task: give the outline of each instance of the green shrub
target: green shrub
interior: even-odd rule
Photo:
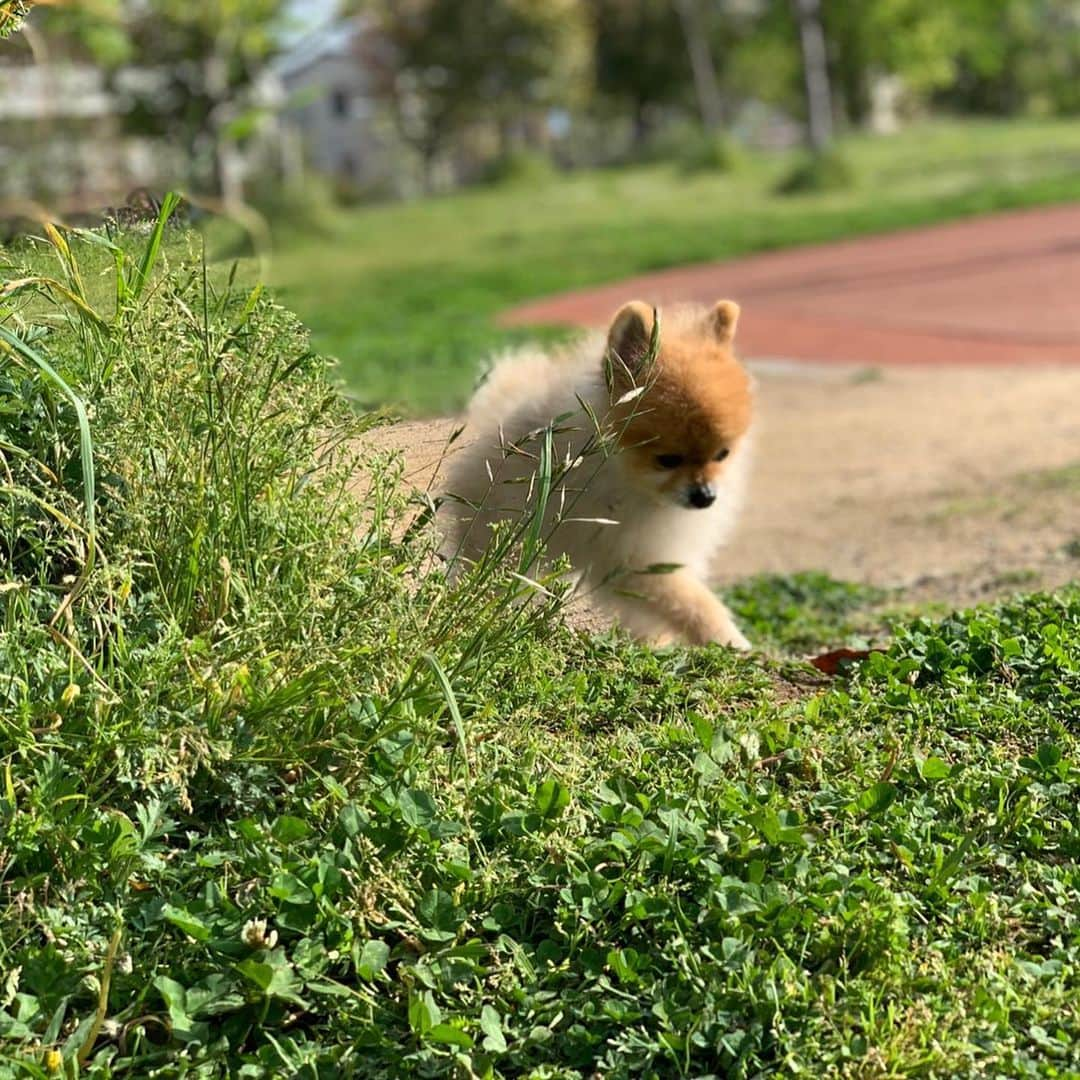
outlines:
[[[400,198],[400,192],[393,179],[389,175],[382,178],[361,182],[342,177],[335,178],[333,185],[333,198],[336,205],[346,209],[396,201]]]
[[[763,575],[742,581],[726,591],[726,599],[749,637],[757,644],[780,642],[789,651],[805,651],[876,629],[874,610],[888,595],[884,590],[871,586],[839,581],[822,572],[804,571],[788,575]]]
[[[796,164],[793,169],[780,180],[776,187],[776,193],[780,195],[792,195],[822,193],[851,189],[856,184],[856,172],[848,159],[841,151],[834,148],[819,154],[807,155]]]
[[[1080,1072],[1080,737],[1080,595],[1074,590],[902,627],[892,647],[828,686],[810,669],[710,648],[650,651],[617,636],[572,634],[557,618],[557,582],[536,576],[529,520],[501,533],[482,565],[447,582],[422,521],[432,501],[408,496],[400,461],[366,449],[367,418],[353,417],[289,312],[159,233],[114,245],[97,234],[56,233],[48,274],[39,259],[9,268],[0,323],[0,711],[0,822],[5,910],[0,926],[0,1074],[31,1077],[360,1076],[614,1077],[816,1075],[1032,1076]],[[759,628],[776,619],[802,648],[822,624],[831,635],[876,594],[814,573],[748,583],[731,597]],[[559,480],[540,432],[541,491]]]
[[[557,171],[553,162],[547,154],[540,151],[528,149],[514,149],[496,158],[487,165],[482,174],[482,182],[494,186],[520,186],[524,187],[547,184],[556,177]]]
[[[316,174],[308,173],[301,178],[287,183],[271,177],[263,178],[252,187],[247,197],[252,207],[265,218],[271,232],[279,237],[313,234],[324,237],[332,235],[340,205],[334,181]]]
[[[687,139],[680,149],[677,158],[677,164],[684,173],[721,173],[728,172],[740,167],[743,162],[743,154],[740,147],[728,136],[722,134],[702,131],[696,138]]]

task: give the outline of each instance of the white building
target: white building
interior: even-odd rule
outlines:
[[[277,100],[280,136],[287,148],[283,156],[290,172],[302,161],[308,168],[360,190],[392,185],[398,145],[390,124],[377,103],[374,82],[379,49],[367,19],[357,17],[336,21],[297,42],[271,62],[260,92],[263,100]]]
[[[104,73],[92,64],[64,58],[36,64],[32,55],[9,39],[4,63],[0,63],[0,198],[44,200],[51,208],[64,211],[94,209],[122,200],[133,188],[166,186],[169,178],[182,174],[183,158],[175,148],[162,144],[162,140],[124,134],[120,123],[122,104],[108,87]]]

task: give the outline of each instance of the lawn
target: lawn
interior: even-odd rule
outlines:
[[[0,315],[0,840],[5,916],[0,925],[0,1074],[21,1077],[761,1077],[1066,1077],[1080,1074],[1080,592],[1031,596],[990,609],[895,623],[890,648],[831,680],[795,657],[875,630],[893,598],[818,575],[748,582],[729,597],[762,652],[745,658],[718,648],[647,650],[618,637],[577,635],[558,621],[556,600],[532,596],[529,563],[488,565],[447,582],[423,530],[400,528],[416,516],[395,459],[356,460],[356,437],[370,420],[348,409],[295,317],[248,282],[219,283],[176,242],[153,267],[153,238],[130,238],[124,255],[87,236],[52,267],[72,297],[12,265]],[[374,485],[361,505],[348,491],[362,463]],[[90,307],[89,283],[120,301]]]
[[[789,198],[770,194],[778,179],[791,168],[791,155],[751,158],[733,174],[683,174],[674,164],[578,173],[539,187],[476,190],[421,202],[347,210],[315,230],[287,231],[269,271],[279,295],[312,329],[317,349],[340,358],[343,378],[362,404],[394,404],[412,413],[439,413],[461,405],[491,350],[528,334],[498,329],[495,316],[516,301],[668,266],[938,221],[998,209],[1080,198],[1080,125],[1067,121],[925,123],[888,138],[852,137],[843,148],[855,167],[858,184],[849,191]]]

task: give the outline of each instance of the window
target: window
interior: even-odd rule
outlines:
[[[350,96],[347,90],[336,89],[331,92],[330,103],[331,112],[334,117],[341,118],[347,117],[349,112]]]

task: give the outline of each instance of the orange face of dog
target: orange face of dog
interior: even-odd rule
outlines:
[[[705,509],[713,503],[727,462],[749,429],[752,409],[750,379],[731,351],[740,308],[732,301],[721,301],[705,314],[673,319],[670,329],[662,322],[659,346],[654,362],[649,363],[654,314],[649,306],[637,300],[619,309],[607,337],[615,385],[614,423],[632,478],[657,497],[690,508]]]

